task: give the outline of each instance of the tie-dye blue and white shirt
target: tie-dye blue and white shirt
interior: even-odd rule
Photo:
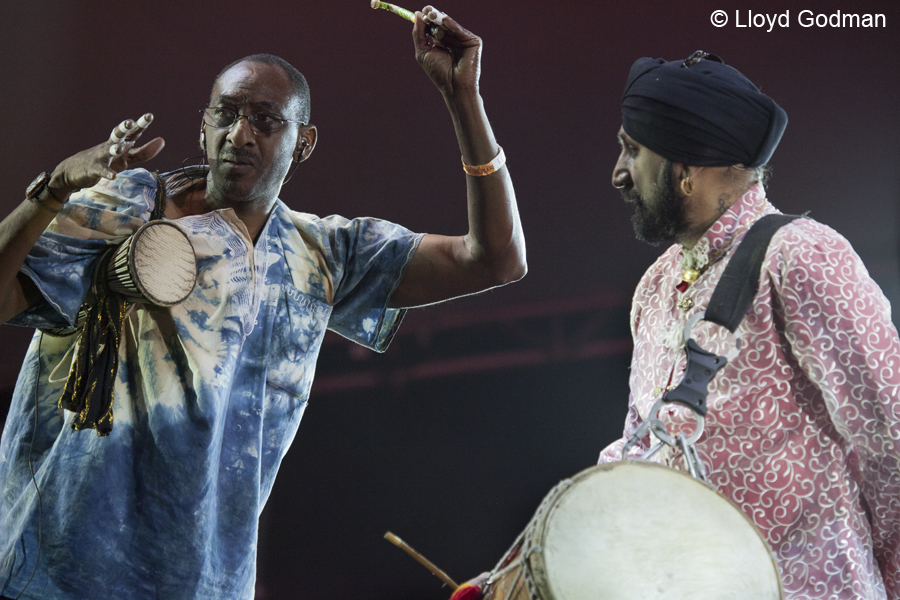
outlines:
[[[294,437],[308,399],[315,363],[326,327],[376,351],[384,351],[403,314],[386,306],[422,236],[378,219],[321,218],[292,211],[279,200],[255,245],[231,208],[176,220],[194,244],[199,273],[196,287],[184,302],[168,309],[137,304],[127,316],[123,330],[113,406],[114,424],[109,437],[98,437],[93,430],[73,431],[73,413],[56,408],[71,359],[66,352],[78,336],[58,337],[36,333],[23,364],[0,446],[0,596],[16,597],[30,579],[41,547],[36,572],[23,598],[81,600],[86,598],[145,599],[251,599],[254,594],[258,519],[280,463]],[[111,244],[118,244],[151,217],[157,185],[154,175],[135,169],[75,195],[34,247],[22,269],[36,284],[45,301],[15,318],[13,324],[45,328],[72,327],[87,289],[92,261]],[[169,196],[184,188],[175,174],[166,180]],[[42,515],[31,476],[30,455],[42,499]]]

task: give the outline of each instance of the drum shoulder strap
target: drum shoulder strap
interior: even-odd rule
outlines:
[[[733,333],[737,330],[758,291],[761,266],[773,235],[783,226],[801,217],[797,215],[774,214],[760,218],[749,230],[726,267],[713,293],[703,318],[726,328]],[[727,363],[726,357],[705,351],[692,339],[688,339],[685,344],[686,360],[685,374],[681,382],[662,397],[664,402],[678,402],[690,407],[698,414],[705,416],[707,411],[708,384]]]
[[[726,267],[710,299],[704,319],[723,326],[734,334],[758,291],[761,268],[769,243],[776,232],[783,226],[803,216],[796,215],[772,214],[760,218],[749,230],[737,249],[733,257]]]
[[[162,219],[165,213],[167,193],[166,182],[158,172],[154,172],[153,174],[157,182],[157,188],[155,198],[155,205],[150,217],[150,221]]]

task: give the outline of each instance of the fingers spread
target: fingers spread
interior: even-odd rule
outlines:
[[[124,139],[128,132],[133,127],[134,123],[131,119],[127,120],[124,120],[117,126],[113,129],[110,135],[110,140],[113,144],[117,144],[123,139]]]
[[[153,121],[154,117],[152,113],[147,113],[142,115],[138,121],[137,126],[143,130],[147,128]]]
[[[146,113],[139,118],[137,122],[130,119],[124,120],[112,131],[109,141],[110,145],[108,150],[111,161],[122,155],[131,149],[134,144],[144,131],[152,123],[154,116],[150,113]]]
[[[153,121],[154,118],[152,113],[146,113],[139,118],[128,131],[125,137],[125,141],[135,142],[149,126]]]
[[[163,138],[157,137],[141,147],[134,149],[129,152],[129,163],[144,161],[154,158],[163,148],[165,144]]]

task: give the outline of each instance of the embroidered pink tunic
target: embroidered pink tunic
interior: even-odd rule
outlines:
[[[763,262],[759,292],[741,326],[743,345],[737,358],[721,370],[710,386],[706,430],[696,445],[710,472],[710,482],[740,507],[760,529],[776,555],[786,596],[792,600],[831,598],[900,599],[900,343],[890,317],[890,305],[847,241],[833,230],[810,219],[799,219],[776,232]],[[735,247],[756,217],[779,212],[765,201],[762,185],[752,188],[708,230],[696,248],[709,254],[711,264],[699,279],[682,293],[675,288],[681,280],[682,246],[671,246],[644,275],[635,294],[632,311],[633,354],[630,381],[631,393],[623,438],[602,451],[599,463],[619,460],[622,448],[666,386],[679,383],[686,361],[679,334],[688,318],[704,309]],[[700,320],[692,336],[703,348],[723,355],[734,346],[734,337],[721,327]],[[694,431],[694,417],[689,408],[670,404],[660,413],[671,434]],[[656,455],[653,460],[684,470],[680,451],[672,450]],[[647,437],[641,442],[644,450],[656,441]]]

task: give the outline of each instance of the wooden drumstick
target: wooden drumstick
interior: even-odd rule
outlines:
[[[423,9],[423,18],[426,24],[426,33],[439,40],[443,35],[443,18],[447,15],[429,5]],[[415,14],[411,11],[402,8],[393,4],[377,0],[371,0],[370,4],[373,9],[381,9],[386,10],[414,23],[416,19]]]
[[[455,591],[459,586],[444,572],[390,531],[387,531],[384,536],[387,540],[394,544],[409,554],[413,558],[428,569],[432,573]]]
[[[415,22],[415,14],[410,11],[389,3],[376,0],[371,0],[370,4],[373,9],[384,9],[412,22]]]

